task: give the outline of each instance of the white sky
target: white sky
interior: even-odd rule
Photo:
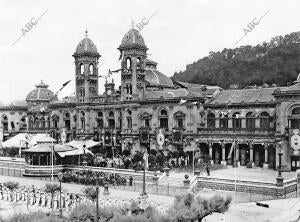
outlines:
[[[0,101],[8,103],[14,100],[23,100],[26,96],[41,80],[50,85],[50,90],[57,91],[65,81],[73,80],[58,96],[63,97],[73,93],[75,89],[74,72],[74,60],[72,56],[79,41],[84,38],[84,33],[86,26],[88,28],[89,36],[96,45],[100,54],[105,58],[99,70],[99,74],[107,74],[108,69],[117,69],[121,66],[118,61],[119,55],[117,48],[120,44],[123,36],[131,27],[132,19],[136,23],[158,11],[141,32],[149,49],[150,58],[159,63],[158,70],[170,77],[177,71],[184,70],[186,65],[192,63],[205,56],[211,51],[218,51],[224,48],[233,48],[234,43],[244,34],[243,30],[255,17],[259,17],[269,10],[269,12],[254,29],[243,38],[237,46],[248,44],[252,45],[268,41],[274,36],[287,34],[291,32],[299,31],[299,17],[300,1],[294,0],[285,1],[257,0],[164,0],[69,0],[62,1],[55,0],[0,0],[0,25],[1,29],[0,48],[1,79],[0,84]],[[12,46],[13,42],[22,34],[21,30],[33,17],[38,18],[45,10],[49,10],[34,27]],[[113,75],[116,85],[120,85],[120,77],[117,73]],[[103,92],[103,78],[99,83],[99,93]]]

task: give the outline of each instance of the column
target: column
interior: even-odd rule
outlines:
[[[235,156],[236,160],[237,166],[240,166],[240,162],[239,151],[239,145],[240,144],[236,143],[236,158]]]
[[[265,156],[264,161],[263,168],[269,169],[267,168],[269,167],[268,160],[268,144],[266,143],[264,143],[264,158]]]
[[[211,159],[211,164],[215,163],[214,162],[212,158],[213,154],[212,156],[213,151],[212,153],[213,149],[212,151],[212,142],[208,142],[209,148],[209,155]]]
[[[249,158],[252,169],[254,167],[253,156],[253,143],[251,142],[249,144],[250,153],[249,156],[250,154]]]
[[[252,164],[253,160],[253,143],[251,143],[253,142],[249,143],[250,153],[250,161]]]
[[[225,143],[223,142],[221,143],[222,153],[222,159],[221,164],[225,166],[226,164],[226,160],[225,153],[226,155],[225,148]]]

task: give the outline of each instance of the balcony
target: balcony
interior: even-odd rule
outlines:
[[[270,129],[257,128],[253,129],[239,128],[240,129],[227,128],[223,129],[219,128],[198,128],[197,131],[198,134],[207,135],[249,135],[268,136],[274,136],[275,134],[275,129],[269,128]]]

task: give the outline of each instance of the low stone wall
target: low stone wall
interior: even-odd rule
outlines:
[[[200,189],[204,188],[208,189],[217,190],[232,191],[257,194],[274,197],[274,199],[281,198],[286,198],[290,193],[295,193],[297,188],[296,185],[296,180],[291,180],[284,182],[282,187],[276,185],[276,183],[269,183],[257,182],[253,181],[239,180],[235,181],[235,180],[215,178],[203,177],[197,177],[197,183],[196,188]]]

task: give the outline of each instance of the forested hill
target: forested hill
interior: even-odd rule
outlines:
[[[200,84],[217,85],[223,88],[228,88],[232,84],[238,84],[242,87],[249,85],[261,85],[265,83],[270,84],[274,83],[280,86],[288,85],[296,79],[298,74],[300,71],[300,32],[295,32],[284,36],[279,36],[272,38],[270,42],[265,42],[261,45],[253,46],[242,46],[238,48],[230,49],[224,49],[220,52],[210,52],[208,56],[200,59],[192,64],[187,65],[185,71],[173,74],[175,75],[171,78],[175,80]]]

